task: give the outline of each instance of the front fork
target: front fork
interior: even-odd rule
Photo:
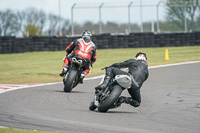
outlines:
[[[94,105],[98,107],[99,103],[99,101],[97,95],[95,95]]]
[[[63,78],[63,82],[65,85],[65,81],[67,80],[69,74],[69,70],[67,70],[67,72]]]
[[[110,86],[114,86],[112,85],[116,83],[116,81],[114,81],[112,82],[108,85],[104,91],[100,90],[96,90],[95,93],[95,99],[94,103],[97,107],[98,106],[100,102],[106,99],[109,94],[110,94],[111,90],[112,87]]]

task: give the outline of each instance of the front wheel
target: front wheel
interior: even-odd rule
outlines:
[[[65,78],[63,79],[64,87],[64,92],[71,92],[71,91],[73,88],[73,86],[74,88],[77,83],[76,82],[76,77],[78,73],[78,72],[79,71],[70,69],[67,74],[67,78]]]
[[[118,85],[115,85],[110,93],[104,101],[101,101],[103,102],[99,105],[98,110],[100,112],[107,112],[110,108],[118,99],[122,92],[122,88]]]

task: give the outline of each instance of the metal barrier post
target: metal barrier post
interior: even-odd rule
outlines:
[[[143,20],[142,11],[142,0],[140,0],[140,13],[141,25],[141,32],[143,32],[143,21],[142,18]]]
[[[101,9],[104,3],[102,3],[99,7],[99,34],[103,33],[102,32],[102,28],[101,15]]]
[[[75,2],[71,8],[71,34],[74,35],[74,31],[73,18],[73,8],[74,8],[76,4]]]
[[[131,30],[130,17],[130,8],[133,2],[131,2],[128,6],[128,19],[129,29],[128,31],[130,34]]]
[[[185,10],[184,17],[184,24],[185,32],[189,31],[187,29],[187,15],[186,17],[187,13],[186,15],[186,9],[188,2],[185,3],[185,7],[184,10],[185,8],[184,12]]]
[[[160,32],[159,21],[159,10],[158,12],[159,8],[159,5],[163,2],[164,4],[164,1],[159,1],[156,7],[157,9],[157,32]]]

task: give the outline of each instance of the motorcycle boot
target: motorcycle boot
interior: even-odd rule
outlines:
[[[102,84],[101,84],[94,88],[97,90],[105,90],[105,89],[108,85],[109,82],[111,78],[110,76],[106,75]]]
[[[83,80],[85,77],[85,71],[83,71],[80,76],[79,83],[83,84]]]
[[[127,97],[122,96],[120,97],[119,97],[118,101],[119,103],[123,103],[127,101]]]
[[[132,97],[127,97],[125,103],[129,104],[134,107],[139,107],[140,106],[140,102],[137,101],[132,99]]]
[[[62,72],[58,75],[63,76],[67,73],[68,67],[68,65],[65,65],[63,68]]]
[[[118,98],[118,99],[110,109],[116,108],[120,106],[121,106],[121,104],[126,102],[126,97],[122,96]]]

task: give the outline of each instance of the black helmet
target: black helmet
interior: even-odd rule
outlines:
[[[89,30],[85,30],[81,33],[83,34],[81,35],[83,39],[85,37],[91,39],[92,34]]]
[[[138,52],[135,56],[135,59],[138,60],[145,60],[146,62],[147,58],[146,54],[142,52]]]

